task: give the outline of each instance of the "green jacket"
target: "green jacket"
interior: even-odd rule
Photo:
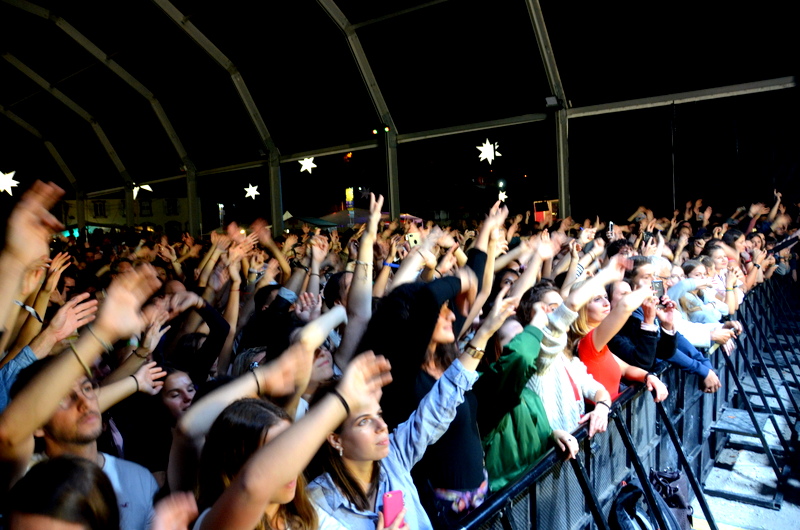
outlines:
[[[551,430],[540,396],[525,386],[535,370],[543,334],[541,330],[529,325],[507,345],[501,358],[492,364],[475,385],[474,390],[479,398],[478,422],[485,452],[486,468],[488,472],[491,490],[496,491],[520,477],[548,450]]]

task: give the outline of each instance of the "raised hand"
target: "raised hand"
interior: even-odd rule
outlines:
[[[150,395],[155,395],[160,392],[164,385],[164,381],[159,379],[164,378],[167,374],[165,370],[157,366],[155,361],[142,365],[133,375],[136,380],[140,392]]]
[[[518,306],[521,296],[511,297],[506,298],[506,295],[510,289],[511,285],[505,285],[499,292],[489,313],[481,324],[481,333],[490,336],[497,332],[506,320],[515,314],[516,308]]]
[[[624,296],[619,303],[623,310],[627,312],[632,312],[643,304],[644,301],[648,298],[654,298],[654,290],[649,286],[640,286],[640,287]]]
[[[68,337],[79,328],[95,320],[95,314],[98,309],[98,300],[88,300],[90,293],[81,293],[73,298],[59,309],[52,319],[49,325],[49,329],[53,334],[56,341],[60,341]]]
[[[538,245],[536,249],[536,253],[543,262],[549,259],[552,259],[555,254],[555,250],[548,231],[546,229],[541,232]]]
[[[67,253],[63,252],[56,255],[50,263],[45,282],[44,290],[47,292],[53,292],[57,290],[58,283],[62,274],[71,264],[71,256]]]
[[[4,253],[16,260],[22,267],[27,267],[44,255],[49,255],[49,240],[53,233],[63,229],[63,225],[49,212],[63,195],[64,190],[52,183],[45,183],[37,180],[30,189],[23,194],[21,200],[13,209],[8,219]]]
[[[294,308],[294,312],[298,319],[307,324],[321,315],[322,303],[322,299],[320,296],[307,292],[301,293],[296,302]]]
[[[176,261],[177,257],[176,252],[174,248],[168,245],[160,244],[160,242],[157,246],[157,252],[159,256],[165,261],[169,263]]]
[[[329,244],[327,238],[320,236],[314,236],[310,239],[311,253],[312,260],[318,263],[322,263],[328,255],[329,249]]]
[[[169,313],[162,309],[155,313],[151,321],[144,330],[144,335],[139,348],[143,353],[137,353],[141,356],[149,356],[157,347],[161,339],[169,330],[172,326],[163,326],[169,319]]]
[[[112,343],[121,338],[126,338],[140,331],[145,325],[145,320],[141,310],[142,304],[157,290],[161,283],[157,276],[154,268],[148,264],[144,264],[127,273],[117,276],[112,282],[107,291],[107,295],[94,325],[96,334],[108,343]]]
[[[381,194],[376,197],[374,193],[370,193],[369,217],[367,231],[370,237],[376,237],[379,226],[381,222],[381,210],[384,202],[384,198]]]
[[[578,237],[579,243],[584,247],[589,241],[593,240],[596,232],[595,228],[585,228],[580,231],[579,238]]]
[[[441,276],[443,276],[449,273],[457,263],[457,260],[455,256],[455,252],[458,247],[458,245],[454,243],[442,257],[439,261],[436,268]]]
[[[172,318],[185,311],[192,308],[199,309],[204,307],[204,299],[197,294],[191,291],[186,291],[184,292],[176,293],[171,297],[168,310],[171,318]]]
[[[337,390],[349,405],[350,410],[358,410],[369,406],[380,399],[382,387],[390,383],[393,379],[390,372],[391,366],[389,361],[382,356],[377,356],[370,350],[357,356],[347,365],[342,378],[337,386]]]

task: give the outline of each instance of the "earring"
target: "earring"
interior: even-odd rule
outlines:
[[[342,457],[343,455],[343,449],[340,445],[339,447],[339,456]]]

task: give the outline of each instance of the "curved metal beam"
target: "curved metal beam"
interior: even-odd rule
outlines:
[[[273,226],[278,230],[283,228],[283,213],[280,168],[280,154],[268,130],[258,107],[253,99],[248,87],[238,69],[230,59],[168,0],[152,0],[168,16],[191,38],[202,48],[224,69],[228,72],[235,87],[243,103],[264,147],[267,151],[270,160],[269,175],[271,211]]]
[[[15,123],[35,137],[42,141],[45,147],[72,186],[76,193],[76,198],[77,220],[81,233],[85,227],[85,193],[75,178],[72,172],[54,145],[50,141],[45,139],[38,129],[27,122],[11,111],[0,105],[0,114],[4,115],[10,120]]]
[[[89,123],[117,169],[125,185],[126,215],[126,222],[129,226],[133,225],[133,199],[132,194],[133,182],[128,172],[102,128],[95,118],[79,105],[18,59],[9,53],[5,53],[2,57],[21,72],[82,118]]]
[[[317,1],[345,35],[349,46],[381,122],[391,128],[386,135],[386,152],[388,189],[390,214],[393,218],[400,216],[398,163],[397,156],[398,132],[387,105],[356,32],[356,27],[351,23],[340,9],[334,0],[319,0]]]
[[[194,234],[198,234],[200,230],[200,213],[196,193],[195,171],[194,166],[170,120],[155,95],[143,84],[64,19],[51,11],[26,0],[1,0],[8,4],[32,14],[52,22],[89,53],[148,101],[172,144],[182,163],[187,168],[187,191],[189,195],[189,231]]]

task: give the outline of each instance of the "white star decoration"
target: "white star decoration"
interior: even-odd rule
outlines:
[[[498,195],[498,200],[502,202],[505,202],[507,199],[507,193],[504,191],[500,191]]]
[[[249,183],[248,188],[244,188],[246,192],[246,198],[251,198],[254,200],[256,199],[256,195],[260,195],[260,192],[257,191],[258,186],[253,186],[253,185]]]
[[[152,192],[152,188],[148,185],[144,185],[138,186],[135,185],[133,189],[133,199],[136,200],[138,193],[140,189]]]
[[[0,192],[5,191],[11,195],[13,195],[11,188],[16,186],[20,183],[12,178],[15,174],[15,170],[7,174],[0,171]]]
[[[480,146],[475,147],[480,151],[479,161],[487,160],[491,164],[495,157],[503,156],[496,150],[499,149],[499,142],[490,143],[487,137],[485,142]]]
[[[318,166],[314,162],[314,157],[306,158],[299,161],[301,165],[301,172],[306,171],[311,174],[313,168],[315,168]]]

